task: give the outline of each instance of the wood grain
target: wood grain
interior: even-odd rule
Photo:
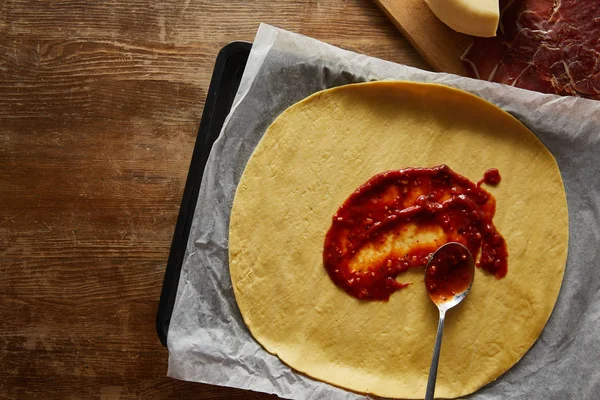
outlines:
[[[428,7],[424,0],[375,0],[375,2],[384,12],[430,65],[435,71],[446,72],[464,76],[468,75],[460,59],[463,54],[473,40],[470,36],[454,31],[439,20]]]
[[[351,50],[422,68],[429,68],[375,5],[367,0],[291,1],[176,1],[0,0],[0,399],[73,399],[90,398],[113,399],[149,398],[156,399],[269,399],[273,396],[220,387],[182,382],[166,378],[168,352],[160,344],[154,330],[154,320],[165,266],[194,142],[216,54],[222,46],[233,40],[252,40],[261,20]]]

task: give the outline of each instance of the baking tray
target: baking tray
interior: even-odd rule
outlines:
[[[236,41],[228,44],[221,49],[217,56],[196,140],[171,246],[164,277],[163,284],[156,319],[156,330],[161,343],[166,346],[169,327],[175,301],[181,270],[198,196],[203,173],[212,145],[219,135],[226,117],[230,110],[242,77],[243,72],[252,46],[249,42]]]

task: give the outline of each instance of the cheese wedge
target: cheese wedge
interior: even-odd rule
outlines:
[[[492,37],[496,35],[499,19],[499,0],[425,0],[425,1],[434,14],[443,22],[455,31],[474,36],[487,37]]]

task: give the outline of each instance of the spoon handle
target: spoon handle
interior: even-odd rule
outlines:
[[[441,346],[444,325],[445,315],[445,310],[440,310],[439,315],[439,319],[437,332],[436,341],[427,384],[425,400],[433,400],[434,396],[437,374],[438,365]]]

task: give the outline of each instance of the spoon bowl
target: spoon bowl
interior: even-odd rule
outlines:
[[[439,311],[439,320],[435,346],[429,374],[425,399],[430,400],[434,398],[435,386],[446,311],[462,302],[471,289],[474,277],[475,261],[470,251],[462,244],[455,242],[449,242],[437,249],[429,258],[425,271],[425,284],[428,295],[437,307]]]

